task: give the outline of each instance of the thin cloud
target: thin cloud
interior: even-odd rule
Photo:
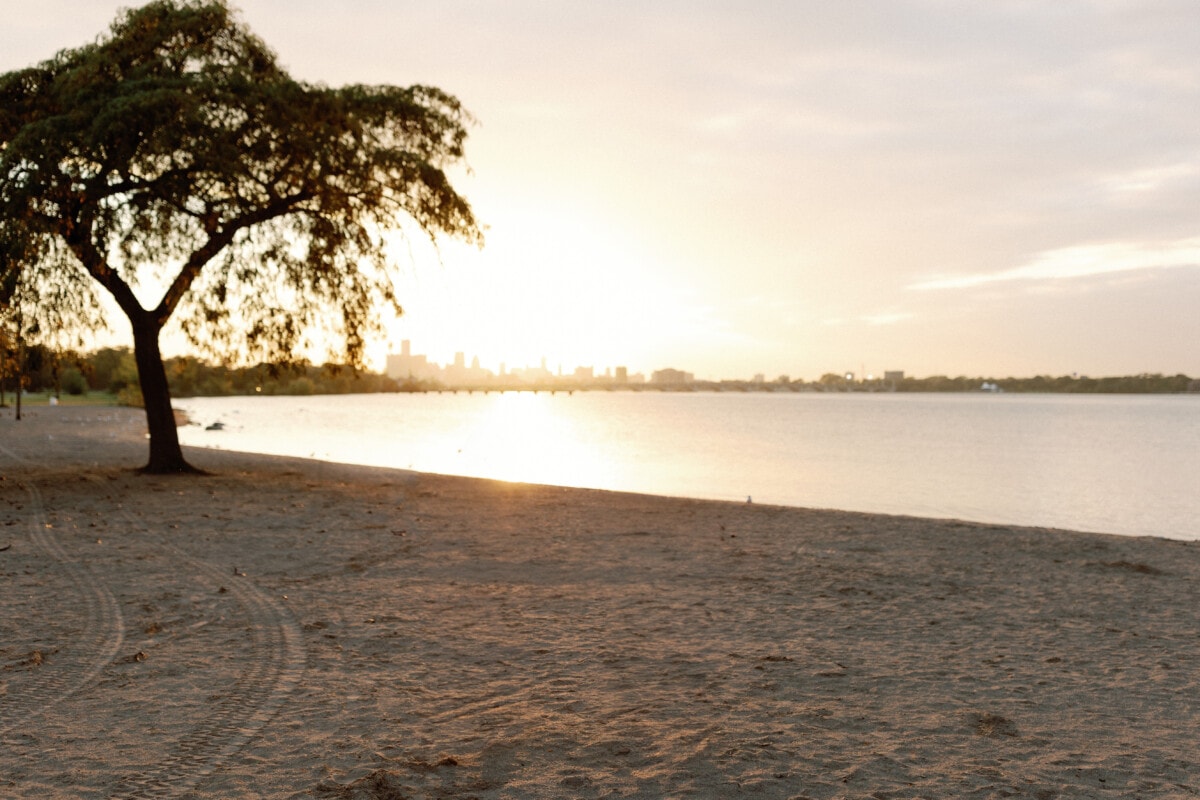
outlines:
[[[860,319],[869,325],[878,327],[892,325],[904,322],[914,318],[914,314],[910,312],[887,312],[883,313],[862,316]]]
[[[1200,238],[1191,238],[1158,245],[1119,242],[1095,245],[1084,245],[1046,251],[1022,266],[985,274],[936,276],[912,284],[907,288],[918,291],[935,291],[972,288],[995,283],[1016,281],[1033,282],[1069,280],[1107,274],[1149,269],[1188,268],[1200,267]]]
[[[1103,189],[1114,194],[1139,194],[1155,192],[1193,181],[1200,176],[1200,160],[1192,160],[1129,171],[1104,177],[1098,182]]]
[[[843,327],[856,326],[862,324],[873,327],[878,327],[898,324],[916,318],[915,314],[911,312],[881,312],[874,314],[869,314],[852,317],[841,316],[824,318],[820,321],[821,325],[829,327]]]

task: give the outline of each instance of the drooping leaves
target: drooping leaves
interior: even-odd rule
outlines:
[[[274,359],[288,358],[302,342],[297,334],[329,319],[351,362],[362,360],[362,344],[377,327],[379,309],[397,305],[380,234],[406,218],[433,237],[443,234],[478,242],[481,237],[469,205],[451,186],[445,168],[461,160],[469,117],[455,98],[433,87],[352,86],[332,89],[297,82],[278,66],[274,54],[221,2],[158,0],[118,18],[107,37],[36,66],[0,77],[0,224],[23,227],[25,238],[52,238],[64,243],[73,259],[42,259],[26,268],[60,278],[81,266],[111,292],[127,315],[161,327],[186,299],[183,328],[199,345]],[[144,309],[131,290],[141,285],[161,286],[161,301]]]
[[[432,87],[354,86],[331,88],[296,82],[279,65],[274,55],[221,0],[156,0],[122,15],[98,42],[60,53],[44,63],[0,76],[0,244],[0,278],[32,290],[32,313],[45,322],[92,321],[96,308],[88,289],[91,278],[111,295],[132,324],[151,431],[152,465],[156,439],[170,423],[169,398],[158,352],[158,333],[181,307],[180,326],[197,345],[223,360],[289,361],[318,327],[341,344],[343,361],[361,364],[367,339],[381,328],[381,311],[399,309],[382,233],[407,221],[434,238],[444,235],[482,243],[470,205],[453,188],[445,170],[461,161],[470,116],[453,96]],[[154,290],[155,303],[139,299]]]

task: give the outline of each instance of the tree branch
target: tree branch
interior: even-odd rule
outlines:
[[[228,222],[210,236],[203,246],[194,251],[171,283],[158,306],[151,313],[160,325],[164,325],[205,266],[225,248],[229,245],[240,231],[287,214],[300,204],[314,196],[308,191],[289,196]]]
[[[94,244],[92,237],[93,225],[89,215],[80,214],[77,218],[67,216],[67,222],[64,226],[64,238],[68,247],[89,274],[109,292],[133,325],[145,324],[147,313],[128,284],[108,263],[105,257]]]

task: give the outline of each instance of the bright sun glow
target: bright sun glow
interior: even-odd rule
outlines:
[[[685,333],[700,327],[682,292],[669,286],[662,277],[664,256],[587,209],[552,209],[512,203],[505,209],[482,206],[478,212],[488,226],[486,246],[481,252],[455,243],[442,244],[440,254],[417,250],[411,240],[392,246],[397,262],[414,264],[404,274],[399,289],[406,314],[392,326],[390,348],[395,352],[401,339],[410,339],[415,350],[445,364],[458,350],[480,358],[482,366],[497,372],[501,364],[514,368],[537,365],[544,356],[550,370],[655,363],[650,344],[663,338],[664,330]]]

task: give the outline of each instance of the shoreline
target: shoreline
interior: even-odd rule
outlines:
[[[162,783],[198,797],[329,798],[439,797],[859,797],[1171,797],[1200,792],[1191,745],[1200,735],[1200,575],[1200,546],[1194,542],[526,485],[205,449],[187,450],[206,477],[141,476],[145,424],[133,410],[56,407],[19,423],[0,417],[0,525],[0,577],[0,793],[15,797],[106,797]]]

